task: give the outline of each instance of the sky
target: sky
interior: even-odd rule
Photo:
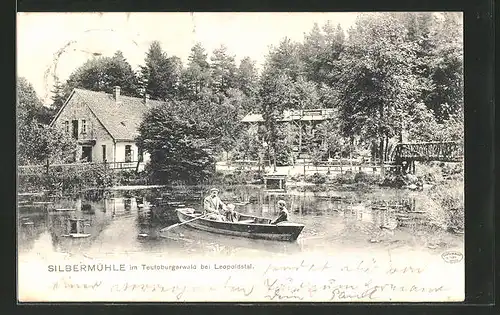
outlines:
[[[358,14],[350,12],[323,13],[186,13],[17,13],[17,75],[26,78],[34,87],[38,95],[45,103],[49,103],[55,75],[63,82],[67,79],[70,73],[96,53],[111,57],[117,49],[121,51],[135,70],[143,63],[145,55],[152,41],[158,40],[169,57],[173,55],[180,57],[185,64],[191,48],[197,42],[201,42],[209,55],[223,43],[235,57],[237,64],[244,57],[248,56],[257,62],[259,68],[263,63],[270,46],[279,44],[280,40],[287,37],[295,41],[302,41],[305,34],[311,30],[315,22],[322,26],[329,20],[335,24],[339,24],[346,30],[353,25]]]

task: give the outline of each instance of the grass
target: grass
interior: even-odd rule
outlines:
[[[450,229],[456,231],[463,231],[464,227],[464,180],[448,180],[432,187],[427,193],[427,201],[426,199],[428,209],[431,214],[433,222],[446,229]]]

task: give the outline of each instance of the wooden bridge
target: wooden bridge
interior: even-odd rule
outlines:
[[[448,141],[450,142],[430,142],[408,143],[400,143],[396,145],[390,156],[390,163],[406,168],[412,165],[414,170],[414,162],[416,161],[420,162],[431,161],[454,162],[459,162],[463,161],[463,144],[456,142]]]

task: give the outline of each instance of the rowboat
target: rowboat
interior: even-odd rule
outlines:
[[[271,224],[271,219],[244,214],[240,214],[238,221],[234,222],[219,221],[206,218],[195,219],[203,214],[195,213],[193,208],[180,208],[176,209],[177,215],[181,223],[196,229],[219,234],[257,239],[261,239],[283,241],[295,241],[304,228],[305,225],[286,221],[275,224]]]

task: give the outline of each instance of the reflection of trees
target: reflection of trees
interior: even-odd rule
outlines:
[[[91,204],[93,209],[97,209],[92,213],[87,213],[79,211],[74,211],[66,213],[61,213],[53,212],[48,214],[48,222],[47,227],[52,238],[52,243],[55,250],[68,251],[80,250],[89,248],[94,241],[98,238],[101,233],[110,223],[113,217],[113,212],[117,212],[115,207],[112,212],[106,199],[100,202]],[[81,232],[90,234],[90,236],[86,238],[79,238],[75,239],[70,237],[63,236],[70,233],[69,219],[81,219],[84,223],[84,230]]]
[[[19,252],[25,252],[33,249],[33,246],[35,242],[43,233],[46,229],[47,225],[47,219],[46,214],[35,214],[37,215],[20,216],[18,224],[18,248]]]

